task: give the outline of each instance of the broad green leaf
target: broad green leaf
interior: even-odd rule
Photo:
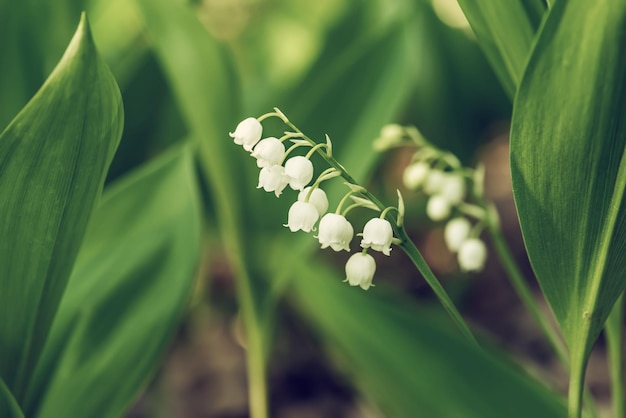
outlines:
[[[302,262],[292,273],[296,276],[291,288],[296,297],[295,305],[305,316],[332,351],[339,354],[340,364],[368,399],[378,404],[386,416],[400,418],[426,417],[433,418],[463,417],[489,418],[566,417],[565,406],[552,392],[531,379],[511,364],[499,359],[498,353],[478,348],[439,324],[428,310],[419,310],[398,295],[386,294],[379,287],[365,292],[341,282],[341,276],[319,264]]]
[[[623,255],[626,238],[626,211],[624,207],[624,190],[626,186],[626,161],[624,157],[626,141],[626,58],[624,52],[626,36],[626,3],[621,0],[586,1],[572,0],[556,2],[541,33],[518,92],[514,108],[511,132],[511,161],[514,192],[526,246],[539,283],[560,325],[572,356],[571,366],[574,374],[586,364],[587,357],[614,303],[626,286],[626,259]]]
[[[97,52],[84,14],[81,22],[65,54],[44,85],[0,136],[0,234],[3,238],[0,245],[0,375],[19,401],[44,343],[71,271],[85,231],[89,217],[101,190],[105,175],[121,135],[123,120],[121,97],[114,79]]]
[[[20,407],[15,399],[9,389],[4,382],[2,378],[0,378],[0,416],[7,418],[24,418],[24,415]]]
[[[187,147],[167,154],[148,164],[107,189],[99,206],[94,213],[82,248],[37,369],[35,385],[30,388],[25,409],[29,416],[44,418],[67,417],[120,417],[154,372],[175,329],[194,282],[200,249],[201,214],[192,156]]]
[[[458,1],[478,40],[500,81],[510,98],[514,97],[525,67],[535,34],[542,20],[546,8],[543,0],[510,0],[506,1],[496,0],[479,1],[473,0],[458,0]]]

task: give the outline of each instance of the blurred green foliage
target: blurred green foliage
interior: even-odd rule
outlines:
[[[497,3],[484,3],[482,9],[461,1],[476,30],[477,40],[454,0],[325,0],[306,2],[295,0],[207,0],[190,3],[173,0],[64,0],[51,4],[31,0],[20,2],[0,1],[0,125],[7,126],[41,86],[61,56],[84,9],[89,14],[98,51],[119,85],[125,112],[125,129],[107,177],[104,198],[92,212],[106,169],[90,183],[89,203],[74,199],[75,211],[57,211],[78,220],[70,237],[50,241],[48,249],[68,244],[79,257],[70,277],[75,257],[62,257],[63,271],[56,280],[48,315],[33,335],[43,353],[26,353],[32,376],[15,386],[12,359],[0,352],[0,412],[20,416],[14,401],[28,417],[119,416],[152,377],[191,293],[199,264],[209,256],[200,255],[201,232],[211,231],[210,241],[219,241],[233,276],[246,336],[251,416],[267,417],[267,364],[272,355],[272,343],[284,299],[333,354],[329,356],[364,395],[390,417],[565,416],[563,401],[490,346],[483,352],[461,340],[435,309],[416,309],[412,301],[381,281],[379,288],[364,295],[339,283],[342,275],[331,259],[314,255],[317,244],[310,236],[288,234],[282,226],[294,197],[290,192],[278,199],[255,188],[258,172],[253,161],[227,137],[239,120],[280,108],[306,133],[320,142],[327,133],[333,140],[335,155],[358,181],[370,182],[384,194],[398,187],[372,175],[380,159],[370,146],[386,123],[415,124],[435,145],[453,152],[468,164],[474,164],[477,152],[511,116],[512,102],[545,7],[542,1],[517,1],[511,10],[521,10],[496,23]],[[65,82],[80,91],[61,104],[67,132],[52,130],[51,139],[73,151],[75,130],[107,113],[72,100],[107,85],[105,78],[77,78]],[[0,229],[14,235],[0,249],[0,261],[7,263],[16,239],[13,220],[4,219]],[[27,294],[25,305],[11,304],[5,317],[30,319],[23,307],[37,303]],[[74,161],[68,156],[47,155],[43,168]],[[327,189],[332,208],[343,191],[337,183]],[[264,129],[278,136],[285,127],[272,120],[264,123]],[[54,184],[61,190],[73,181],[88,181],[72,174]],[[13,202],[15,193],[5,183],[0,170],[0,190]],[[40,130],[43,137],[55,120],[48,113]],[[12,153],[0,144],[0,169]],[[8,279],[0,277],[0,291],[14,291]],[[32,217],[51,212],[44,198],[44,208],[37,207]],[[27,115],[23,124],[36,126],[37,115]],[[30,152],[25,152],[19,166],[32,164]],[[416,227],[418,217],[407,216],[408,228]],[[90,145],[91,135],[81,135],[78,140]],[[0,139],[6,142],[13,132],[10,127]],[[513,36],[501,38],[510,25]],[[79,162],[94,165],[96,157]]]

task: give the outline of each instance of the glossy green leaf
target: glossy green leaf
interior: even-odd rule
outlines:
[[[565,417],[566,411],[563,402],[552,392],[531,379],[513,365],[499,359],[496,352],[481,349],[469,343],[451,330],[441,326],[428,310],[419,310],[398,295],[385,294],[382,289],[374,288],[366,292],[343,283],[340,276],[322,265],[302,262],[293,273],[296,277],[291,288],[296,296],[297,308],[302,311],[332,351],[339,354],[340,364],[362,390],[367,399],[377,404],[387,416],[412,418],[416,416],[434,418],[462,417],[490,418]]]
[[[196,269],[200,252],[201,213],[193,162],[189,147],[170,152],[143,167],[109,188],[94,214],[74,270],[37,370],[36,385],[30,388],[25,410],[29,416],[44,418],[69,417],[119,417],[153,374],[177,325],[194,283]]]
[[[509,97],[514,97],[526,64],[536,32],[542,20],[546,8],[543,0],[509,0],[505,1],[497,0],[478,1],[474,0],[458,0],[481,46]]]
[[[121,135],[123,120],[121,97],[114,79],[98,55],[84,14],[81,22],[63,58],[40,90],[0,136],[0,223],[0,275],[0,375],[19,401],[47,335],[71,271],[93,208],[100,193],[105,175]]]
[[[514,193],[527,249],[540,285],[559,323],[571,352],[573,374],[586,363],[586,359],[614,303],[626,286],[626,259],[623,255],[626,241],[626,211],[624,207],[624,190],[626,186],[626,112],[626,56],[624,52],[626,36],[626,4],[621,0],[586,1],[573,0],[556,2],[541,33],[518,92],[515,104],[511,132],[511,158]]]

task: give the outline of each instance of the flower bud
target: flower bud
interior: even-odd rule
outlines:
[[[234,133],[228,133],[234,140],[235,144],[244,146],[243,147],[246,151],[250,152],[255,144],[260,140],[262,133],[262,125],[257,119],[250,117],[239,123]]]
[[[451,206],[447,199],[439,195],[435,195],[430,198],[427,203],[426,212],[429,218],[434,221],[440,221],[445,219],[449,217],[451,213]]]
[[[289,209],[288,218],[288,224],[283,226],[289,227],[291,232],[295,232],[302,229],[305,232],[310,232],[319,218],[319,215],[317,210],[313,203],[299,201],[295,201]]]
[[[330,246],[334,251],[350,250],[349,246],[354,234],[353,228],[349,221],[344,216],[334,213],[328,213],[322,217],[319,224],[318,239],[322,249],[326,248]]]
[[[313,179],[313,166],[310,160],[302,156],[296,156],[286,161],[285,166],[285,175],[291,188],[294,190],[301,190]]]
[[[461,245],[467,238],[471,229],[471,224],[466,218],[462,217],[458,217],[449,221],[446,225],[444,231],[444,237],[446,244],[450,251],[454,252],[458,251]]]
[[[393,232],[391,224],[386,219],[374,218],[368,221],[365,226],[363,232],[363,238],[361,242],[361,247],[366,248],[371,248],[374,250],[379,251],[388,256],[390,255],[390,247],[393,237]]]
[[[272,165],[274,166],[266,167],[262,168],[259,174],[259,182],[257,188],[263,188],[267,192],[275,192],[276,197],[279,197],[283,190],[286,186],[287,182],[284,175],[284,168],[279,165]]]
[[[372,284],[373,277],[375,273],[376,267],[375,261],[373,257],[366,253],[359,252],[352,255],[348,260],[345,267],[346,275],[346,281],[352,286],[360,286],[363,290],[367,290]]]
[[[316,208],[320,217],[324,215],[328,209],[329,204],[327,196],[325,192],[321,188],[317,187],[312,192],[309,200]],[[298,201],[304,201],[311,187],[305,187],[298,195]]]
[[[431,169],[425,181],[424,186],[424,192],[430,195],[434,195],[439,193],[445,181],[446,177],[446,173],[438,169]]]
[[[269,137],[260,141],[254,148],[251,154],[251,156],[257,159],[257,166],[260,168],[281,164],[285,154],[285,146],[280,140],[274,137]]]
[[[483,269],[487,255],[487,250],[485,244],[479,238],[471,238],[464,241],[459,248],[458,257],[458,262],[461,269],[466,272],[475,271],[479,271]]]
[[[459,174],[447,174],[438,194],[446,198],[451,205],[457,205],[463,201],[465,197],[466,193],[466,184],[465,180],[463,176]]]
[[[428,177],[430,169],[430,165],[424,162],[416,162],[406,167],[403,173],[403,183],[406,188],[410,190],[414,190],[421,186]]]
[[[380,132],[380,136],[374,141],[373,146],[375,150],[381,152],[401,143],[402,140],[405,133],[405,129],[401,126],[397,124],[390,124],[383,127]]]

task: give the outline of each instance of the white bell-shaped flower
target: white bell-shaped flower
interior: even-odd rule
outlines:
[[[250,152],[256,143],[261,139],[262,131],[262,124],[256,119],[251,117],[240,122],[236,128],[235,132],[229,134],[234,140],[235,144],[244,146],[243,147],[246,151]]]
[[[296,156],[287,160],[285,164],[285,175],[288,179],[288,183],[293,190],[301,190],[313,179],[313,165],[310,160],[303,156]]]
[[[487,256],[487,250],[483,241],[477,238],[469,238],[462,243],[459,249],[458,256],[458,262],[461,269],[466,272],[475,271],[479,271],[483,269]]]
[[[403,173],[403,183],[406,188],[410,190],[414,190],[421,186],[425,182],[429,175],[430,169],[430,165],[424,162],[416,162],[406,167]]]
[[[288,224],[283,226],[289,227],[291,232],[295,232],[302,229],[305,232],[310,232],[319,218],[318,210],[313,203],[300,201],[296,201],[291,206],[288,213]]]
[[[376,267],[375,261],[373,257],[366,253],[359,252],[352,255],[348,260],[345,267],[346,275],[346,281],[352,286],[360,286],[363,290],[367,290],[372,285],[372,281],[375,273]]]
[[[444,197],[439,195],[435,195],[428,200],[426,208],[426,212],[429,218],[434,221],[440,221],[445,219],[449,217],[451,213],[452,208],[448,200]]]
[[[266,167],[262,168],[259,174],[259,182],[257,188],[263,188],[267,192],[274,192],[278,198],[282,192],[287,185],[287,181],[284,175],[284,168],[279,165],[272,165],[274,166]]]
[[[390,255],[390,247],[393,237],[393,232],[391,224],[386,219],[374,218],[368,221],[364,227],[363,234],[363,238],[361,242],[361,247],[366,248],[371,248],[374,250],[379,251],[388,256]]]
[[[280,140],[274,137],[269,137],[260,141],[254,148],[251,154],[251,156],[257,159],[257,166],[260,168],[269,167],[275,165],[280,165],[285,155],[285,146]]]
[[[326,193],[321,188],[317,187],[311,193],[309,200],[316,208],[320,217],[324,215],[328,209],[329,205],[328,199]],[[304,201],[311,187],[305,187],[298,195],[298,201]]]
[[[424,192],[430,195],[440,194],[439,193],[445,182],[447,174],[439,169],[431,169],[428,174],[427,178],[425,179],[424,186]]]
[[[333,213],[326,213],[319,222],[318,239],[322,249],[326,248],[330,246],[334,251],[339,251],[343,250],[350,251],[349,245],[353,237],[354,233],[353,227],[345,217],[341,215]]]
[[[462,243],[467,239],[471,229],[471,225],[468,219],[463,217],[459,217],[449,221],[446,225],[444,231],[444,237],[446,244],[450,251],[454,252],[458,251]]]
[[[466,184],[465,180],[463,176],[459,174],[447,174],[438,194],[442,196],[447,199],[449,203],[453,205],[457,205],[463,201],[465,197],[466,193]]]

